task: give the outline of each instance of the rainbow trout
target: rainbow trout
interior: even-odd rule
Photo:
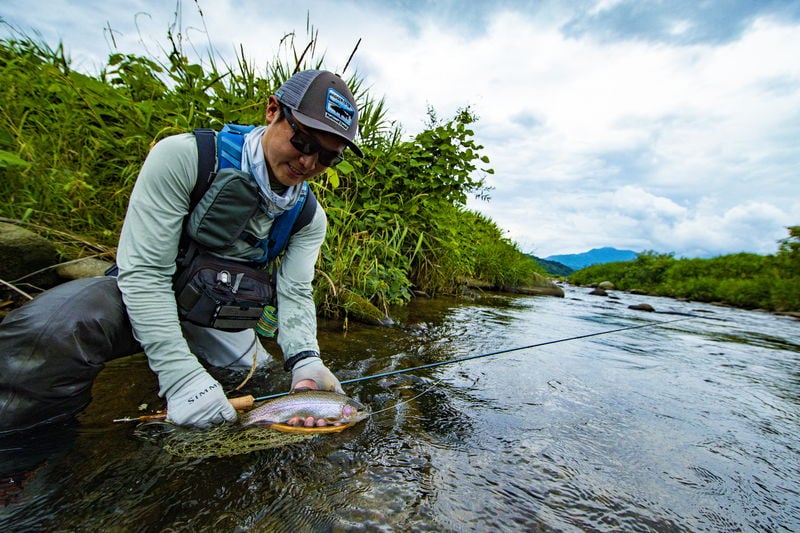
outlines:
[[[244,426],[270,426],[274,424],[284,424],[290,419],[296,417],[311,417],[328,420],[329,424],[350,425],[369,417],[369,409],[359,402],[345,395],[333,392],[313,390],[308,390],[289,394],[285,396],[267,401],[243,415],[240,420]]]

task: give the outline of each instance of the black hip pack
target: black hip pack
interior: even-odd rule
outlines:
[[[201,252],[196,255],[175,279],[174,286],[180,318],[201,326],[227,331],[238,331],[254,327],[260,318],[265,306],[274,304],[274,283],[270,271],[252,267],[247,264],[220,258]]]

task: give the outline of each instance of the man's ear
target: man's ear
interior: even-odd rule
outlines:
[[[273,95],[269,97],[269,98],[265,112],[265,121],[268,125],[279,120],[280,116],[280,104],[276,97]]]

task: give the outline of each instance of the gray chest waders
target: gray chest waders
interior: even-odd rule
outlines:
[[[91,400],[91,390],[94,379],[108,361],[140,352],[141,348],[134,338],[115,278],[111,277],[95,277],[68,282],[46,291],[30,302],[9,313],[0,325],[0,437],[46,424],[68,420],[87,406]]]

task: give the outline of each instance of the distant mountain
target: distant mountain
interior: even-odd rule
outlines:
[[[549,274],[560,276],[567,276],[574,272],[574,270],[566,265],[556,261],[552,261],[534,256],[535,255],[527,254],[532,258]]]
[[[590,265],[632,260],[636,258],[639,253],[629,250],[621,250],[610,247],[591,249],[590,251],[578,254],[574,254],[554,255],[544,258],[545,260],[558,262],[574,270],[579,270]]]

